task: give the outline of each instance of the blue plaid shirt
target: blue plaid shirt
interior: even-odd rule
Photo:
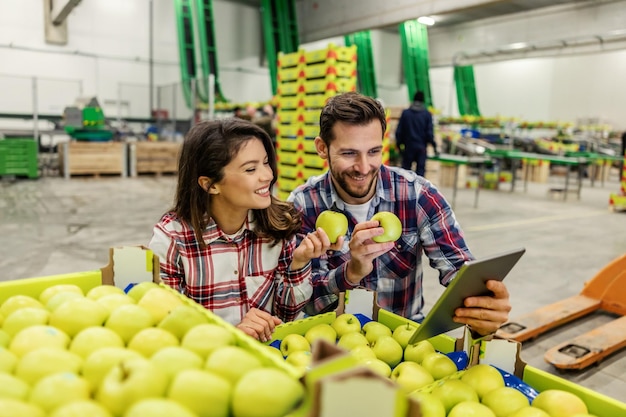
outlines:
[[[379,173],[375,194],[372,200],[367,218],[380,211],[390,211],[398,216],[403,226],[403,233],[393,249],[374,260],[374,270],[362,279],[358,285],[377,292],[378,304],[385,309],[406,318],[419,321],[424,303],[422,286],[423,270],[421,258],[424,252],[428,257],[430,265],[438,270],[440,283],[446,286],[461,266],[467,261],[474,259],[464,240],[463,233],[449,204],[432,183],[410,171],[382,165]],[[314,230],[316,219],[320,213],[333,207],[347,215],[349,228],[342,251],[331,251],[318,259],[313,259],[313,296],[307,312],[314,314],[326,311],[337,299],[339,293],[354,287],[346,280],[346,268],[350,255],[348,243],[357,222],[338,195],[328,173],[309,178],[306,183],[294,190],[288,198],[303,214],[302,234],[298,236],[298,244],[305,234]]]

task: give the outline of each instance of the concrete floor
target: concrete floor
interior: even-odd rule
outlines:
[[[513,317],[578,293],[586,282],[608,263],[626,252],[626,213],[612,213],[607,208],[609,193],[620,190],[616,173],[603,186],[597,182],[593,188],[586,180],[580,201],[571,194],[566,202],[547,193],[550,186],[563,184],[563,178],[553,177],[548,184],[530,183],[526,193],[520,183],[516,191],[510,192],[506,184],[501,191],[481,190],[478,208],[473,207],[474,191],[465,189],[459,190],[456,200],[456,214],[465,231],[467,240],[475,256],[479,258],[521,246],[528,250],[506,279],[511,295]],[[176,178],[164,176],[131,178],[71,178],[45,177],[38,180],[0,180],[0,281],[92,270],[108,263],[108,248],[112,246],[145,244],[149,241],[153,225],[172,202]],[[560,373],[542,359],[549,348],[611,320],[613,316],[599,313],[549,333],[523,345],[522,359],[532,365],[626,403],[626,351],[621,351],[585,371]],[[441,290],[433,270],[427,270],[425,279],[427,307],[431,307]],[[445,194],[451,195],[451,188],[441,188]]]

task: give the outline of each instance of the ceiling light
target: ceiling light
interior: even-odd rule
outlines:
[[[435,20],[431,17],[427,16],[422,16],[417,19],[418,23],[425,24],[423,25],[431,26],[435,24]]]
[[[527,47],[528,45],[527,43],[523,42],[516,42],[518,43],[513,43],[509,45],[509,48],[512,49],[522,49]]]

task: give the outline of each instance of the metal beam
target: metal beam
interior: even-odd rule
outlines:
[[[51,19],[53,24],[58,26],[64,23],[67,17],[74,8],[80,4],[82,0],[51,0],[52,7],[51,14]]]

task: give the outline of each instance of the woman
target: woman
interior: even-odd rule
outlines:
[[[296,247],[295,233],[300,229],[302,219],[291,203],[281,201],[272,196],[271,191],[276,179],[276,159],[271,140],[264,130],[249,122],[237,118],[199,123],[191,129],[183,144],[179,160],[178,181],[174,207],[162,216],[161,220],[155,225],[150,247],[160,258],[162,281],[196,301],[249,335],[263,341],[269,340],[275,326],[283,321],[292,321],[308,301],[312,293],[310,260],[319,256],[331,246],[328,237],[321,229],[311,233]]]

